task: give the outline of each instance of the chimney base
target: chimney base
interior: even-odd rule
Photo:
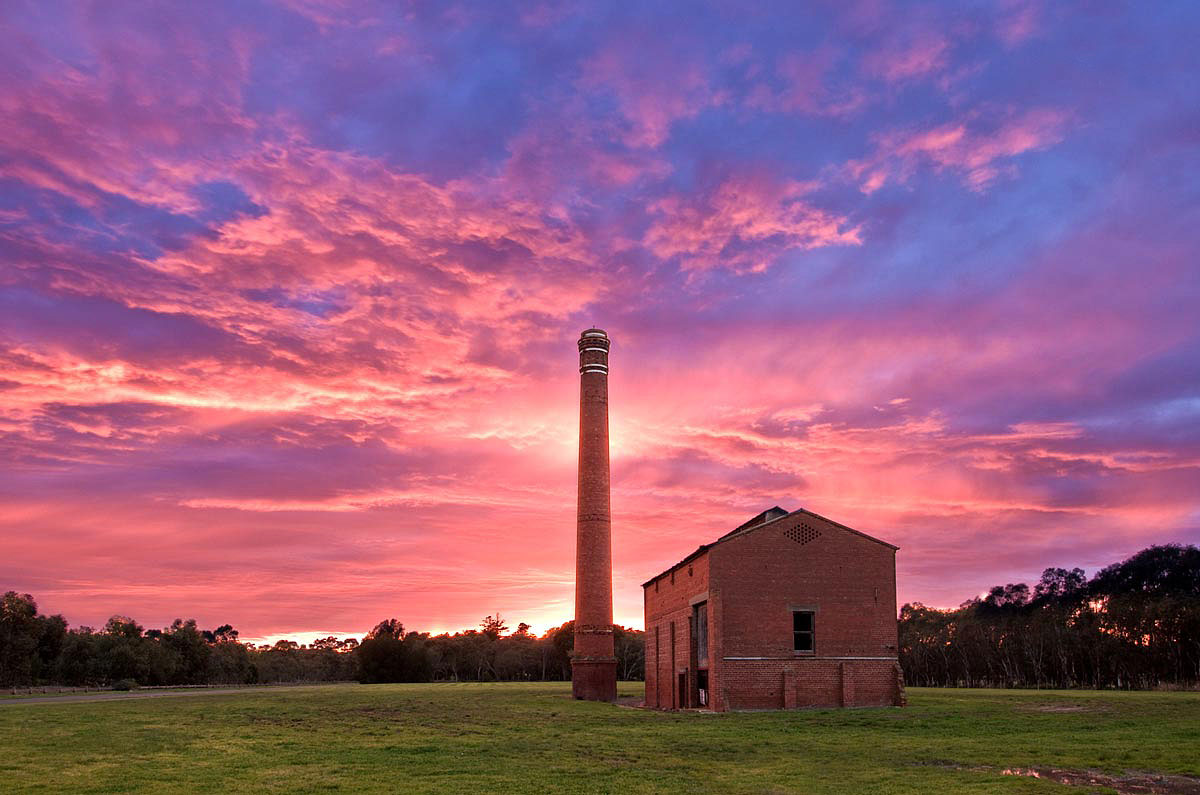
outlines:
[[[616,672],[617,662],[615,658],[591,657],[593,658],[572,658],[572,690],[574,699],[607,702],[616,702]]]

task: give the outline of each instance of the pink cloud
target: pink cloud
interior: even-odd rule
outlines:
[[[862,242],[858,228],[851,226],[846,218],[818,208],[808,200],[814,185],[797,182],[776,182],[762,178],[727,179],[710,192],[686,198],[675,196],[659,200],[649,208],[656,219],[647,232],[643,243],[658,256],[664,258],[679,257],[682,267],[689,270],[724,268],[739,272],[760,272],[766,270],[780,254],[790,250],[803,250],[836,245],[856,245]]]
[[[1191,417],[1187,399],[1158,405],[1161,383],[1192,376],[1172,359],[1192,351],[1194,251],[1183,212],[1169,212],[1129,187],[1139,165],[1134,158],[1102,199],[1111,222],[1064,219],[1061,240],[1022,239],[1017,263],[990,249],[968,263],[946,262],[939,235],[892,241],[866,237],[891,197],[864,198],[828,177],[843,172],[868,194],[932,170],[983,191],[1065,137],[1070,115],[1047,107],[987,115],[1011,96],[968,104],[934,91],[947,123],[887,128],[931,109],[899,98],[968,70],[958,27],[884,41],[863,68],[847,59],[890,34],[894,8],[870,2],[852,10],[847,43],[746,47],[741,29],[700,38],[684,27],[640,36],[600,26],[542,48],[567,29],[559,8],[535,7],[501,47],[468,53],[418,98],[495,119],[521,118],[480,164],[447,173],[421,149],[446,131],[407,107],[413,72],[377,86],[371,69],[325,86],[279,87],[262,46],[271,32],[197,31],[208,17],[163,20],[127,36],[100,14],[83,27],[78,63],[31,46],[5,50],[14,79],[0,86],[0,166],[16,204],[3,210],[0,327],[0,576],[75,623],[99,624],[119,611],[153,626],[193,614],[209,627],[227,621],[258,637],[330,627],[357,632],[392,614],[414,629],[460,629],[497,610],[542,629],[570,618],[578,389],[574,335],[596,321],[615,338],[611,392],[617,621],[641,624],[640,581],[771,504],[805,506],[900,545],[901,598],[951,606],[982,586],[1036,575],[1043,565],[1104,565],[1149,543],[1194,538],[1200,448],[1186,433],[1167,439],[1159,414]],[[433,35],[403,24],[364,53],[453,56],[453,46],[494,43],[458,13]],[[294,2],[321,30],[316,67],[331,67],[339,31],[350,28],[340,3]],[[256,211],[206,204],[196,187],[213,179],[243,192]],[[1024,41],[1038,20],[1017,5],[1000,39]],[[1156,142],[1173,156],[1192,149],[1181,118]],[[823,269],[776,267],[818,249]],[[913,208],[904,230],[946,227]],[[493,90],[521,84],[486,116]],[[796,173],[822,174],[822,185],[789,180]],[[1168,373],[1121,380],[1151,364]],[[273,101],[254,113],[252,86]],[[1149,414],[1132,421],[1131,392]],[[846,151],[867,153],[839,172]],[[994,217],[964,220],[990,230]]]
[[[67,610],[74,621],[102,622],[110,612],[132,612],[151,626],[193,614],[209,625],[230,621],[258,636],[319,626],[356,629],[395,612],[422,629],[454,629],[474,623],[482,592],[501,609],[544,630],[570,614],[572,538],[562,510],[572,502],[576,396],[570,328],[506,317],[467,329],[477,289],[490,309],[499,306],[491,290],[521,289],[522,270],[499,270],[493,288],[465,280],[459,304],[442,318],[409,317],[419,309],[392,292],[382,305],[356,293],[354,307],[320,322],[288,309],[254,311],[226,291],[227,309],[197,301],[204,317],[272,345],[293,334],[312,340],[311,361],[295,372],[200,359],[147,366],[32,350],[9,360],[5,372],[24,386],[4,393],[8,438],[23,437],[26,454],[58,453],[29,465],[99,478],[55,499],[6,498],[1,518],[14,571],[46,572],[46,556],[64,548],[53,579],[25,580],[47,610]],[[1012,287],[975,306],[949,306],[930,299],[906,307],[834,323],[794,313],[782,327],[772,312],[740,328],[655,329],[650,336],[616,325],[612,398],[617,619],[639,624],[639,581],[769,504],[803,505],[901,545],[902,596],[948,606],[965,597],[971,568],[998,578],[1051,562],[1099,565],[1082,546],[1063,552],[1061,539],[1103,532],[1124,550],[1176,525],[1194,508],[1182,481],[1194,474],[1197,456],[1150,445],[1119,448],[1072,422],[1021,422],[983,433],[964,428],[926,402],[954,392],[992,393],[1006,382],[1074,393],[1088,386],[1073,362],[1081,345],[1094,345],[1095,295],[1050,307],[1029,300],[1049,284],[1037,281]],[[735,208],[752,195],[755,214],[730,213],[721,226],[746,236],[784,234],[755,213],[807,195],[804,186],[728,185],[714,194]],[[1111,341],[1096,357],[1114,374],[1146,352],[1120,324],[1136,322],[1154,291],[1132,283],[1122,288],[1129,318],[1105,318]],[[323,187],[304,206],[324,209],[331,230],[390,228],[340,211],[337,169],[371,173],[334,159],[305,179]],[[238,256],[209,254],[209,269],[184,272],[211,293],[225,279],[242,279]],[[1051,485],[1062,470],[1111,483],[1103,496],[1064,499]],[[399,209],[454,199],[427,186],[384,183]],[[48,411],[47,403],[111,402],[137,395],[155,411]],[[481,332],[483,346],[511,351],[510,370],[471,363],[469,333]],[[369,339],[396,358],[380,372],[346,339]],[[980,538],[1003,532],[1010,553],[982,561]],[[539,370],[520,349],[544,343],[549,369]],[[134,547],[155,565],[127,567],[117,557]],[[365,278],[378,285],[388,272],[372,265]],[[291,249],[261,241],[265,258]],[[218,475],[194,467],[212,457]],[[248,469],[243,454],[269,457]],[[176,472],[160,484],[148,472]],[[136,490],[109,493],[121,481]]]
[[[556,214],[567,214],[569,205],[589,205],[597,192],[659,180],[669,175],[671,168],[667,161],[652,149],[614,146],[613,142],[622,139],[625,131],[613,123],[599,124],[588,116],[578,97],[562,98],[543,98],[532,104],[536,120],[510,141],[508,147],[509,154],[502,177],[506,192],[549,208]],[[569,184],[564,184],[563,175],[569,173],[575,177]]]
[[[921,131],[891,132],[878,136],[875,152],[867,158],[850,162],[848,172],[859,184],[864,193],[872,193],[888,182],[905,182],[923,165],[931,165],[935,170],[956,172],[972,190],[981,191],[1002,174],[1015,172],[1014,158],[1025,153],[1042,150],[1062,141],[1070,114],[1057,109],[1041,108],[1019,113],[985,129],[972,121],[953,122]]]
[[[833,74],[835,68],[844,56],[831,46],[825,45],[808,52],[790,53],[777,61],[775,72],[781,86],[778,90],[765,81],[758,81],[746,96],[746,105],[751,108],[784,113],[802,113],[823,116],[845,116],[861,108],[866,101],[866,95],[862,87],[834,79]]]
[[[133,199],[183,209],[196,207],[188,188],[211,173],[211,164],[191,156],[237,146],[248,140],[256,126],[242,111],[242,91],[249,69],[250,37],[240,30],[228,30],[202,48],[195,42],[189,20],[167,16],[170,21],[154,34],[128,28],[99,48],[94,70],[60,62],[31,42],[14,56],[38,79],[6,81],[0,89],[0,150],[8,155],[0,171],[70,195],[86,205],[95,204],[97,190]],[[62,68],[46,70],[45,63],[56,63]]]
[[[587,90],[612,92],[628,127],[622,137],[627,146],[638,148],[657,148],[667,140],[672,126],[677,121],[694,117],[707,107],[724,101],[722,95],[712,88],[703,63],[684,48],[673,47],[661,37],[632,33],[618,38],[584,63],[580,85]]]
[[[888,41],[883,47],[869,54],[863,61],[863,68],[869,74],[892,83],[928,76],[944,69],[948,61],[950,43],[942,33],[931,30],[921,30],[915,34],[906,38]]]
[[[1038,0],[1007,0],[1001,4],[1002,12],[997,22],[996,31],[1000,39],[1009,47],[1017,46],[1035,35],[1040,25],[1043,10]]]

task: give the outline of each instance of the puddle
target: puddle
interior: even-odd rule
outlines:
[[[1043,767],[1032,768],[1012,767],[999,770],[1002,775],[1028,777],[1051,780],[1068,786],[1107,787],[1115,790],[1122,795],[1200,795],[1200,779],[1186,776],[1145,773],[1129,773],[1119,776],[1092,770],[1071,770]],[[978,770],[993,770],[989,768],[971,768]]]
[[[1064,769],[1049,767],[1014,767],[965,766],[946,760],[931,760],[922,764],[957,770],[998,774],[1008,776],[1026,777],[1049,780],[1063,785],[1092,788],[1103,787],[1114,790],[1122,795],[1200,795],[1200,778],[1182,775],[1163,774],[1151,772],[1128,771],[1123,775],[1115,775],[1096,770]]]

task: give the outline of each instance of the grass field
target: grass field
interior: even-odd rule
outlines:
[[[569,683],[351,685],[89,703],[11,703],[0,705],[0,791],[94,792],[297,791],[329,790],[399,792],[881,792],[1118,792],[1002,773],[1011,768],[1094,770],[1121,777],[1133,771],[1200,777],[1200,694],[912,689],[909,708],[725,714],[663,713],[570,700]],[[1174,778],[1162,785],[1170,792],[1200,792],[1200,780]],[[641,683],[621,684],[622,696],[641,694]],[[1143,791],[1126,782],[1120,791]]]

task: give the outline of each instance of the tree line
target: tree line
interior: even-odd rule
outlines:
[[[502,617],[488,615],[477,629],[433,636],[427,633],[405,631],[402,624],[394,619],[379,623],[364,639],[357,649],[360,682],[410,681],[565,681],[571,678],[570,657],[573,651],[574,622],[570,621],[539,636],[531,633],[529,624],[519,623],[515,631],[510,632]],[[644,631],[617,626],[613,630],[618,679],[643,680],[645,663]]]
[[[106,686],[124,689],[139,686],[241,684],[359,680],[365,682],[427,681],[564,680],[570,678],[570,655],[573,649],[573,621],[537,637],[524,622],[511,633],[500,615],[485,617],[478,630],[438,635],[407,631],[396,618],[381,621],[364,639],[327,637],[306,645],[285,639],[268,646],[239,642],[239,632],[228,623],[211,630],[198,628],[196,621],[178,619],[163,629],[146,629],[128,616],[112,616],[101,630],[85,627],[70,628],[62,615],[41,615],[31,595],[8,591],[0,600],[0,687],[55,686]],[[615,629],[619,677],[626,679],[644,679],[644,632],[619,627]]]
[[[1127,560],[1102,569],[1089,580],[1082,569],[1047,568],[1033,588],[1024,583],[1000,585],[950,611],[914,603],[904,604],[899,615],[900,661],[908,684],[917,686],[1146,688],[1200,685],[1200,550],[1193,546],[1163,545],[1146,548]],[[0,687],[237,684],[313,681],[503,681],[570,680],[573,621],[537,636],[522,622],[511,632],[500,615],[486,617],[477,629],[437,635],[406,630],[396,618],[381,621],[364,639],[327,637],[306,645],[285,639],[269,646],[243,643],[229,623],[208,631],[180,618],[164,629],[146,629],[127,616],[112,616],[102,629],[70,628],[62,615],[41,615],[32,596],[9,591],[0,600]],[[617,626],[615,636],[619,679],[644,679],[644,632]]]
[[[1089,580],[1082,569],[1047,568],[1032,589],[1025,582],[1000,586],[951,610],[940,610],[917,603],[904,604],[899,617],[900,660],[907,684],[921,686],[1102,688],[1147,689],[1162,687],[1193,687],[1200,683],[1200,548],[1170,544],[1148,547],[1126,560],[1101,569]]]

